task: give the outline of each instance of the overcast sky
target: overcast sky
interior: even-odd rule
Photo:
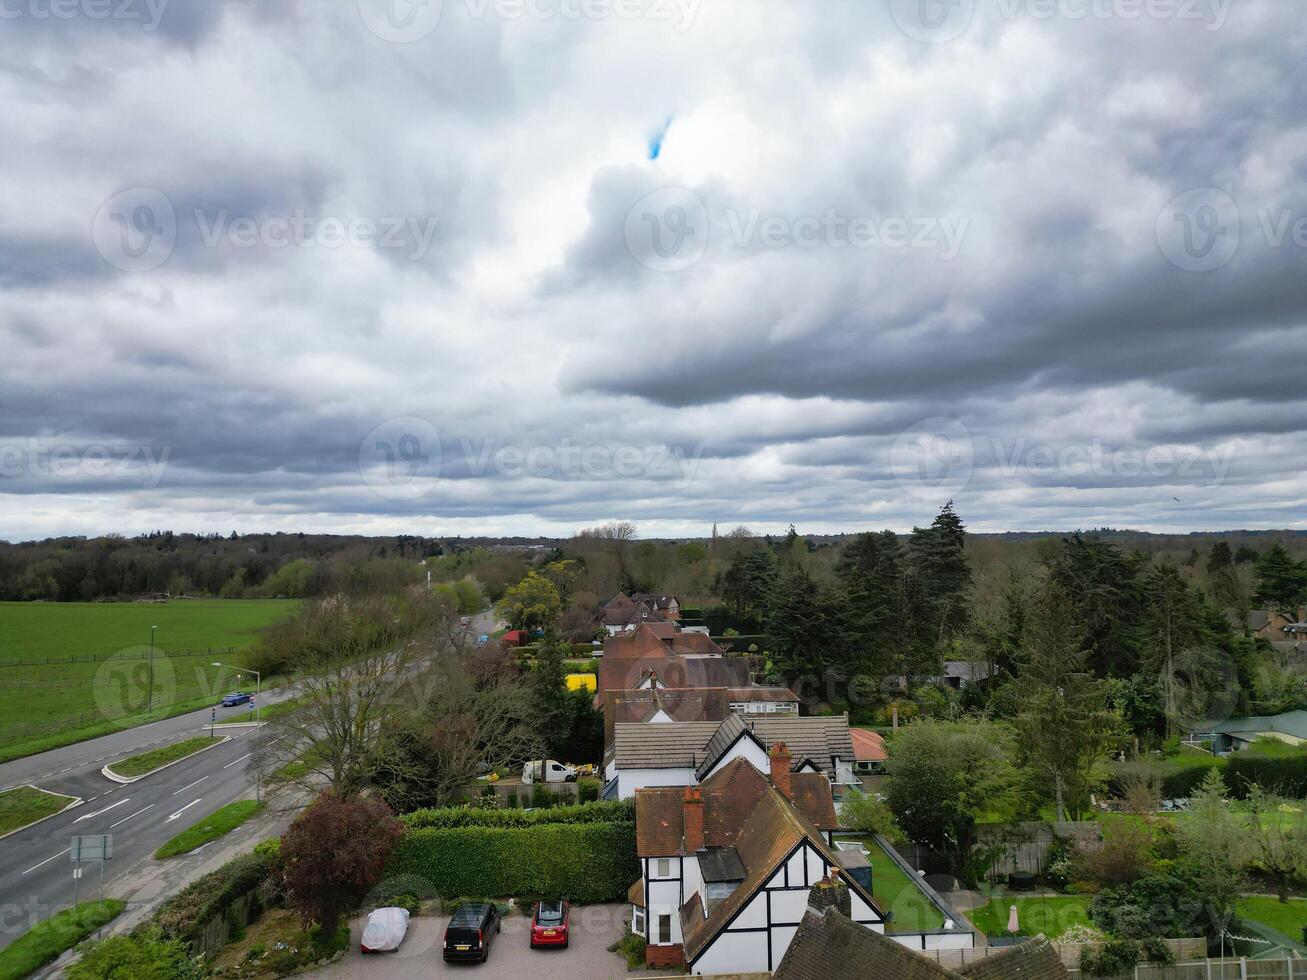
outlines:
[[[832,531],[923,524],[949,496],[973,529],[1307,527],[1307,22],[1297,0],[799,0],[228,0],[0,0],[0,539],[150,530],[564,534],[607,519],[633,519],[643,535],[706,534],[711,525]]]

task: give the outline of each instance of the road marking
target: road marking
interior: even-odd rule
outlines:
[[[111,825],[109,829],[115,828],[121,824],[126,822],[136,816],[152,808],[156,804],[151,804],[146,807]]]
[[[222,767],[224,769],[228,768],[242,761],[251,757],[253,753],[249,753],[236,760],[227,764]]]
[[[172,814],[167,818],[165,822],[170,822],[178,818],[184,811],[201,802],[202,798],[193,801]]]
[[[99,811],[77,818],[73,823],[81,822],[100,815],[124,804],[130,801],[130,798],[125,798],[106,807]]]
[[[71,848],[70,847],[47,859],[21,873],[21,875],[25,875],[30,872],[42,867],[61,856],[70,852]]]
[[[176,791],[172,795],[177,795],[208,779],[210,776],[205,776],[186,786]]]

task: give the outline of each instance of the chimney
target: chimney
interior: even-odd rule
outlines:
[[[840,877],[839,868],[832,866],[828,875],[810,889],[808,900],[808,908],[819,914],[824,914],[826,909],[833,908],[839,911],[847,918],[851,918],[851,901],[848,887]]]
[[[700,788],[696,786],[689,786],[685,788],[683,800],[683,817],[684,849],[689,855],[705,850],[704,827],[704,807]]]
[[[770,774],[773,785],[788,799],[792,799],[791,770],[791,754],[784,742],[779,742],[772,745],[769,755],[770,761]]]

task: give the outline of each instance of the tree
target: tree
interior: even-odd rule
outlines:
[[[384,802],[374,798],[343,799],[330,791],[319,796],[297,817],[283,837],[280,852],[289,902],[300,914],[306,925],[317,924],[324,935],[333,935],[340,920],[380,879],[404,828]]]
[[[1278,541],[1256,561],[1257,583],[1255,599],[1258,603],[1277,611],[1295,610],[1307,597],[1307,563],[1295,561],[1285,548]]]
[[[834,570],[844,590],[851,637],[859,670],[867,673],[885,675],[905,668],[901,654],[907,647],[903,554],[897,537],[892,531],[857,534],[845,546]]]
[[[1255,862],[1275,883],[1280,903],[1287,903],[1291,884],[1294,878],[1307,875],[1307,818],[1299,802],[1288,803],[1266,792],[1256,783],[1249,788],[1248,800],[1249,816],[1249,838]]]
[[[1055,581],[1046,585],[1032,611],[1023,667],[1018,683],[1023,706],[1016,720],[1021,760],[1031,769],[1042,797],[1053,799],[1058,821],[1081,819],[1089,810],[1091,793],[1107,781],[1106,760],[1111,750],[1119,744],[1122,720],[1108,705],[1109,687],[1090,673],[1070,600]]]
[[[1098,677],[1128,678],[1138,672],[1140,663],[1139,647],[1143,612],[1143,599],[1137,576],[1143,562],[1139,556],[1127,556],[1112,544],[1097,536],[1076,534],[1063,539],[1048,563],[1049,575],[1074,605],[1077,621],[1082,627],[1082,646],[1087,654],[1089,666]]]
[[[190,955],[184,943],[176,940],[164,940],[157,932],[147,931],[138,934],[113,936],[90,944],[83,949],[79,959],[68,967],[66,976],[71,980],[199,980],[208,974]]]
[[[842,597],[832,589],[816,582],[803,566],[788,564],[773,588],[768,608],[767,629],[768,642],[780,670],[788,679],[804,675],[821,677],[832,668],[844,665],[850,642]]]
[[[778,575],[776,556],[770,549],[755,549],[736,554],[728,568],[718,580],[716,587],[723,599],[732,604],[737,623],[748,619],[761,620],[765,615]]]
[[[557,587],[550,579],[539,573],[531,571],[520,582],[508,589],[496,605],[496,615],[515,629],[545,628],[553,625],[562,613],[562,600]]]
[[[914,528],[908,547],[913,573],[917,580],[926,615],[925,639],[938,651],[965,632],[970,623],[972,575],[965,549],[965,528],[949,500],[928,529]]]
[[[1177,824],[1177,834],[1182,854],[1199,871],[1210,917],[1217,933],[1227,931],[1235,914],[1235,905],[1244,885],[1243,867],[1248,835],[1247,829],[1229,807],[1224,780],[1217,769],[1210,769],[1196,792],[1191,795],[1189,818]]]
[[[975,826],[979,819],[1014,810],[1018,775],[1012,763],[1012,735],[1006,727],[991,722],[918,720],[899,730],[893,739],[887,764],[886,801],[908,840],[930,847],[948,858],[955,874],[969,879],[968,863],[975,840]]]
[[[894,815],[887,805],[874,796],[853,790],[845,798],[841,804],[839,812],[841,826],[845,828],[871,834],[886,836],[896,836],[899,831]]]
[[[1129,884],[1101,891],[1091,903],[1090,916],[1099,929],[1125,939],[1146,939],[1152,936],[1167,938],[1207,935],[1215,939],[1219,934],[1212,919],[1206,912],[1205,884],[1197,868],[1186,862],[1177,862],[1169,866],[1150,869]]]

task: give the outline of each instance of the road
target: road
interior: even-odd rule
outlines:
[[[33,925],[73,901],[73,869],[68,851],[73,835],[114,834],[115,855],[105,868],[105,893],[115,897],[114,882],[139,868],[163,842],[229,802],[254,796],[254,778],[249,766],[250,744],[255,727],[228,728],[226,741],[129,785],[111,782],[100,770],[106,763],[197,733],[208,724],[211,712],[207,709],[0,765],[0,788],[29,784],[84,800],[82,804],[0,840],[0,946],[6,945]],[[85,865],[80,885],[80,897],[99,897],[99,865]],[[219,709],[219,720],[238,721],[248,717],[248,709]],[[180,862],[196,860],[195,854],[169,860]]]

